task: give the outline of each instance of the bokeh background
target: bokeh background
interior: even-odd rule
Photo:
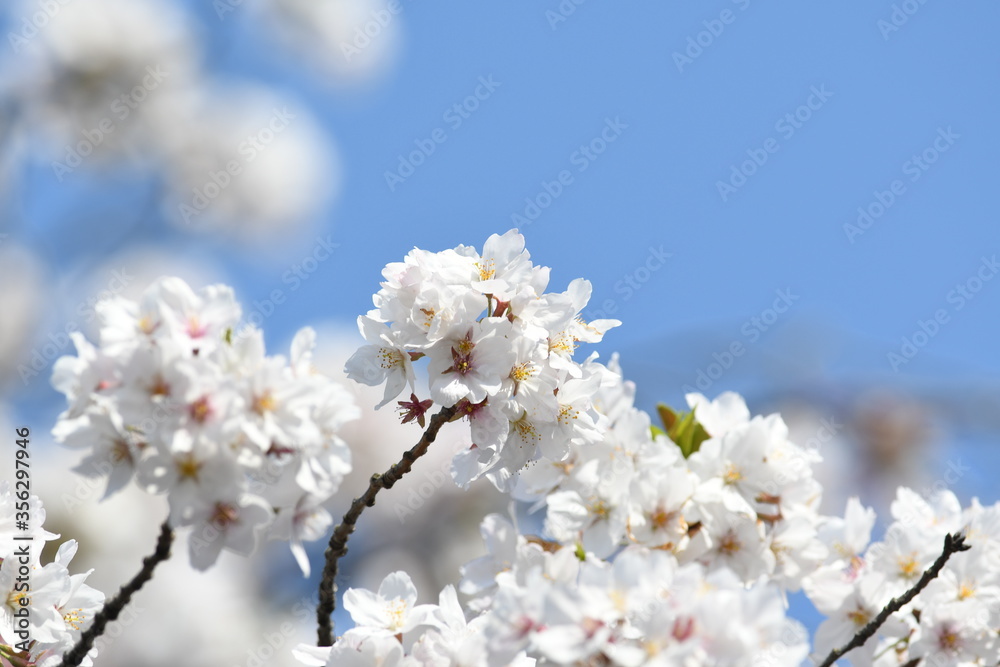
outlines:
[[[740,0],[659,4],[568,0],[531,3],[435,3],[407,0],[17,0],[0,8],[0,433],[26,424],[33,431],[34,483],[48,508],[50,529],[82,541],[76,565],[97,568],[91,580],[110,595],[152,547],[164,505],[135,492],[98,504],[99,491],[72,475],[73,456],[52,445],[47,433],[63,406],[47,381],[56,357],[73,352],[66,330],[94,333],[94,303],[113,294],[134,296],[159,275],[179,275],[196,285],[219,281],[234,285],[248,319],[264,329],[271,351],[283,350],[301,325],[320,329],[323,369],[336,378],[359,338],[353,320],[369,308],[383,267],[415,246],[436,251],[520,227],[536,262],[553,267],[554,289],[581,275],[594,284],[589,316],[623,320],[598,349],[605,358],[616,352],[644,407],[682,403],[685,392],[742,391],[754,413],[782,410],[797,440],[821,448],[826,512],[839,513],[850,494],[886,512],[897,483],[996,501],[1000,430],[998,229],[995,201],[999,171],[997,4],[980,0],[782,4]],[[104,646],[104,665],[285,665],[293,643],[311,640],[315,582],[303,580],[284,546],[247,560],[230,558],[207,574],[193,573],[178,554],[137,599],[138,610]],[[483,484],[462,495],[443,476],[453,438],[379,505],[353,540],[341,586],[376,585],[389,570],[408,569],[428,600],[479,550],[477,522],[485,511],[508,511],[504,500]],[[358,390],[367,417],[349,433],[358,475],[331,504],[337,516],[370,473],[384,468],[419,432],[396,424],[392,411],[370,412],[377,396]],[[813,624],[808,606],[792,599],[794,614]]]

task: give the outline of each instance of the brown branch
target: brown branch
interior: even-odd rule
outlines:
[[[454,417],[458,410],[457,406],[445,408],[431,418],[429,425],[419,441],[413,448],[405,452],[401,460],[392,466],[382,475],[374,474],[370,479],[368,488],[361,497],[355,498],[340,524],[335,528],[325,553],[325,564],[319,588],[319,603],[317,607],[318,646],[332,646],[334,641],[331,617],[335,607],[336,585],[335,581],[339,559],[348,553],[347,542],[364,508],[373,506],[378,492],[382,489],[389,489],[405,474],[410,471],[414,461],[425,454],[429,446],[435,439],[440,428]]]
[[[142,568],[129,582],[122,587],[113,599],[105,604],[95,617],[91,626],[84,632],[70,651],[64,657],[60,667],[78,667],[86,655],[91,649],[96,639],[102,635],[107,625],[116,620],[133,595],[152,578],[154,568],[169,557],[174,535],[168,521],[163,521],[154,553],[144,559]]]
[[[945,535],[943,551],[934,563],[924,573],[914,586],[898,598],[894,598],[880,611],[878,615],[863,628],[845,645],[839,649],[835,649],[816,667],[829,667],[849,651],[865,644],[877,631],[890,615],[898,611],[909,602],[938,575],[952,554],[970,549],[972,546],[965,544],[965,535],[958,533]]]

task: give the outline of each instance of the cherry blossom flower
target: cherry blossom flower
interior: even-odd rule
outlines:
[[[97,309],[101,333],[98,346],[74,333],[78,356],[61,357],[54,366],[53,385],[67,396],[69,405],[52,431],[57,440],[85,453],[77,469],[90,477],[107,477],[106,497],[135,479],[147,492],[167,494],[172,528],[195,527],[190,537],[192,560],[201,570],[215,562],[221,548],[249,554],[260,537],[278,535],[289,541],[303,571],[309,571],[301,541],[320,538],[329,518],[319,506],[336,492],[343,477],[351,470],[349,449],[338,434],[344,423],[359,415],[348,391],[313,371],[311,357],[316,335],[309,328],[298,333],[292,343],[290,357],[266,355],[262,333],[251,327],[234,336],[241,312],[231,288],[217,284],[196,291],[178,278],[164,278],[150,285],[137,303],[117,296]],[[274,516],[283,515],[281,523],[272,528]]]
[[[439,623],[432,605],[416,605],[417,591],[407,573],[399,571],[387,575],[380,585],[377,593],[362,589],[350,589],[344,593],[344,607],[350,612],[358,631],[370,634],[402,635],[421,625],[435,625]]]
[[[78,548],[75,540],[66,541],[59,546],[53,561],[43,565],[40,560],[44,543],[59,537],[41,528],[45,518],[44,508],[37,497],[31,495],[27,501],[35,527],[25,533],[16,523],[18,497],[6,482],[0,483],[0,655],[11,653],[24,657],[31,664],[53,667],[61,662],[61,657],[88,627],[104,602],[104,594],[84,583],[93,570],[71,575],[69,568]],[[90,665],[97,651],[92,651],[82,664]]]

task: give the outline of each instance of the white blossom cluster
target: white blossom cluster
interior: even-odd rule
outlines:
[[[752,418],[742,398],[730,392],[711,402],[697,393],[686,397],[707,438],[688,456],[663,432],[652,433],[649,416],[632,406],[634,389],[619,376],[617,364],[612,364],[613,381],[605,381],[595,400],[607,426],[598,443],[573,448],[568,458],[527,469],[518,479],[514,496],[546,504],[546,531],[562,544],[579,544],[599,557],[608,557],[625,543],[672,551],[681,562],[698,561],[710,570],[726,567],[748,584],[765,575],[787,591],[799,590],[802,578],[820,565],[827,552],[817,534],[821,488],[812,475],[811,465],[819,456],[789,441],[787,428],[779,415]]]
[[[39,667],[53,667],[61,663],[61,655],[74,644],[104,603],[104,594],[84,583],[91,572],[70,575],[69,565],[77,550],[77,542],[72,539],[61,544],[52,562],[41,565],[41,555],[45,543],[60,537],[43,529],[45,512],[40,499],[21,490],[13,490],[5,480],[0,483],[0,601],[0,664],[21,664],[7,661],[24,659]],[[28,530],[23,530],[16,518],[25,514],[29,517]],[[83,665],[91,665],[97,650],[93,650],[84,658]]]
[[[402,263],[388,265],[373,310],[358,320],[367,343],[347,362],[348,377],[369,385],[386,384],[383,406],[415,381],[413,361],[427,355],[430,399],[446,407],[458,404],[470,423],[473,448],[456,456],[452,474],[461,486],[484,475],[519,499],[539,501],[547,506],[547,531],[561,544],[580,542],[587,551],[604,558],[628,542],[674,551],[684,561],[698,560],[712,569],[725,564],[748,583],[765,574],[793,591],[827,554],[816,533],[820,490],[810,467],[819,457],[789,441],[787,427],[778,415],[751,418],[743,399],[729,392],[712,403],[697,393],[687,397],[707,438],[688,458],[666,434],[652,435],[649,416],[633,407],[634,386],[623,381],[615,359],[608,368],[591,357],[579,364],[571,356],[579,341],[598,342],[616,320],[583,321],[579,315],[590,296],[589,282],[575,279],[565,293],[545,293],[549,269],[532,266],[521,235],[513,230],[487,240],[482,253],[465,246],[436,254],[414,249]]]
[[[321,538],[333,520],[322,504],[337,490],[344,475],[351,470],[349,450],[338,434],[343,424],[359,414],[347,390],[313,371],[311,360],[315,333],[303,328],[293,340],[289,357],[266,356],[262,332],[251,326],[234,333],[242,315],[231,288],[215,284],[196,292],[178,278],[164,278],[149,286],[138,303],[117,296],[99,303],[100,343],[92,346],[79,332],[72,335],[78,355],[59,358],[53,372],[52,385],[67,397],[68,406],[52,431],[57,440],[86,453],[77,470],[88,477],[107,477],[107,496],[134,480],[147,492],[168,494],[170,526],[193,528],[189,540],[191,562],[201,570],[214,563],[223,547],[247,555],[265,529],[271,538],[288,540],[301,567],[307,574],[310,568],[301,541]]]
[[[443,407],[458,406],[471,425],[473,447],[455,457],[452,476],[462,487],[485,475],[500,489],[509,489],[516,472],[536,459],[564,461],[573,445],[600,441],[602,428],[592,397],[608,374],[593,358],[582,364],[572,358],[579,342],[599,342],[606,330],[621,323],[616,320],[583,321],[580,314],[591,296],[591,283],[578,278],[562,293],[546,292],[550,269],[532,265],[522,236],[514,229],[503,235],[493,235],[485,242],[482,253],[467,245],[436,253],[413,249],[403,261],[384,268],[382,288],[374,297],[375,308],[359,318],[359,328],[367,343],[346,362],[347,376],[369,386],[386,385],[381,407],[396,397],[407,385],[415,392],[414,361],[426,357],[430,399]],[[413,402],[408,408],[422,417],[429,404]]]
[[[804,588],[818,610],[828,617],[818,629],[815,639],[816,652],[823,653],[845,643],[892,599],[909,590],[940,555],[945,534],[964,533],[972,549],[952,555],[941,572],[920,595],[894,615],[881,627],[878,635],[850,654],[853,665],[897,665],[920,659],[927,665],[997,665],[1000,661],[1000,502],[985,508],[976,499],[964,510],[953,493],[944,489],[927,498],[901,486],[891,507],[893,519],[882,541],[869,544],[876,513],[853,498],[848,503],[844,517],[826,517],[819,531],[830,552],[821,568],[805,580]]]
[[[741,396],[727,391],[714,400],[690,393],[687,414],[659,407],[662,429],[634,405],[635,386],[624,380],[616,357],[608,364],[572,358],[579,342],[598,342],[617,320],[584,321],[580,315],[590,296],[590,283],[575,279],[565,292],[547,292],[549,269],[532,265],[521,235],[514,230],[488,238],[481,252],[466,246],[435,253],[416,249],[384,270],[385,281],[359,326],[366,343],[346,363],[347,376],[370,386],[386,385],[380,408],[409,388],[410,399],[398,401],[403,421],[423,422],[434,403],[469,423],[472,445],[454,456],[451,476],[462,487],[483,476],[512,497],[545,509],[543,536],[528,535],[514,522],[493,513],[480,526],[488,553],[463,567],[461,583],[441,590],[437,604],[420,605],[408,573],[392,572],[376,592],[350,588],[343,601],[355,624],[329,648],[299,647],[295,655],[304,665],[486,667],[545,665],[795,665],[843,646],[893,599],[909,591],[940,555],[946,535],[963,535],[971,549],[953,555],[935,580],[848,657],[854,665],[991,667],[1000,663],[1000,505],[962,507],[952,492],[940,491],[927,498],[900,488],[884,541],[870,543],[876,514],[852,499],[843,518],[818,514],[822,489],[811,471],[819,455],[792,442],[780,415],[752,416]],[[241,314],[231,289],[217,284],[196,292],[177,278],[155,282],[137,303],[118,297],[99,304],[100,345],[73,334],[78,356],[58,360],[52,382],[70,403],[53,431],[57,439],[86,453],[78,472],[107,479],[107,495],[135,480],[144,490],[168,494],[170,525],[193,527],[189,542],[192,563],[201,570],[214,563],[222,547],[248,554],[262,533],[289,541],[304,571],[310,570],[301,541],[323,537],[333,520],[322,506],[350,470],[350,453],[337,432],[358,413],[347,391],[312,371],[313,331],[298,332],[288,358],[266,356],[261,332],[251,327],[234,335]],[[786,616],[787,594],[801,588],[825,617],[811,646],[804,628]],[[418,396],[415,362],[427,357],[427,399]],[[65,567],[75,547],[65,545],[53,566]],[[0,582],[8,584],[7,559]]]
[[[518,526],[500,515],[489,515],[480,528],[489,553],[464,567],[460,591],[472,597],[464,612],[453,587],[443,589],[437,605],[416,605],[417,593],[405,572],[389,574],[377,592],[350,588],[343,601],[355,624],[330,648],[298,647],[301,664],[324,667],[337,665],[403,667],[566,665],[800,665],[811,650],[804,627],[787,618],[780,585],[766,576],[748,585],[728,566],[709,569],[695,562],[682,565],[668,551],[631,545],[607,561],[576,548],[520,534]],[[885,541],[867,546],[875,515],[852,499],[845,518],[823,517],[819,534],[831,557],[805,580],[805,588],[819,610],[828,616],[815,637],[813,656],[817,660],[848,641],[894,597],[906,592],[939,555],[945,533],[963,532],[974,548],[953,556],[939,576],[909,605],[893,616],[871,641],[848,655],[853,665],[990,666],[1000,659],[1000,503],[986,509],[976,502],[963,510],[949,491],[927,502],[909,489],[900,489]]]
[[[780,590],[763,581],[748,588],[730,571],[722,569],[709,573],[699,564],[679,565],[672,554],[631,546],[610,563],[567,547],[557,548],[524,538],[507,519],[491,514],[483,524],[483,534],[494,553],[469,565],[461,590],[478,592],[473,604],[487,604],[486,610],[468,620],[451,585],[442,590],[438,605],[415,605],[417,594],[405,572],[395,572],[385,579],[377,592],[349,589],[343,601],[356,624],[331,648],[300,647],[297,653],[303,664],[332,667],[336,665],[433,666],[621,665],[628,667],[643,665],[799,665],[809,652],[806,629],[786,617]]]
[[[336,665],[422,667],[530,665],[799,665],[810,654],[817,660],[846,643],[894,597],[908,591],[940,555],[945,534],[964,534],[972,549],[953,555],[937,578],[912,602],[890,618],[873,639],[847,656],[853,665],[993,666],[1000,660],[1000,502],[986,509],[976,501],[964,510],[951,492],[941,491],[928,500],[902,487],[892,508],[894,520],[881,543],[868,544],[876,515],[852,498],[843,517],[812,515],[807,546],[773,547],[783,533],[777,527],[752,533],[742,557],[755,563],[759,548],[774,553],[775,570],[749,577],[738,552],[712,555],[712,547],[691,558],[692,535],[680,551],[663,542],[652,546],[629,533],[631,544],[601,559],[577,540],[564,543],[523,534],[515,523],[499,515],[488,515],[480,527],[488,554],[465,565],[459,590],[470,598],[464,609],[451,585],[442,591],[437,605],[416,605],[417,594],[405,572],[392,573],[376,592],[350,589],[343,600],[355,624],[330,648],[299,647],[297,654],[302,664],[329,667]],[[785,616],[784,594],[794,582],[801,584],[819,611],[829,618],[818,629],[811,649],[805,628]],[[795,577],[776,565],[783,558],[796,559]],[[735,394],[715,402],[715,407],[737,405]],[[691,507],[698,508],[698,494],[692,494]],[[757,518],[761,526],[781,523]],[[699,452],[712,451],[706,439]]]
[[[455,457],[451,473],[461,486],[483,475],[515,498],[545,509],[545,537],[527,536],[505,518],[491,514],[481,526],[488,554],[466,565],[460,591],[471,597],[463,609],[453,588],[445,588],[437,605],[416,605],[416,592],[405,573],[390,574],[377,592],[350,589],[343,600],[355,623],[330,649],[299,649],[300,660],[311,665],[499,666],[504,665],[799,665],[811,651],[803,627],[785,617],[786,593],[804,588],[818,610],[828,616],[811,649],[815,659],[844,644],[892,598],[908,590],[941,553],[945,534],[963,532],[974,548],[954,556],[938,579],[859,652],[848,655],[855,664],[871,664],[875,654],[886,667],[922,658],[930,665],[995,665],[1000,659],[1000,506],[962,509],[952,494],[943,492],[928,501],[902,488],[885,542],[867,546],[875,515],[852,500],[845,518],[819,515],[822,488],[811,472],[820,455],[792,443],[780,415],[752,416],[741,396],[728,392],[711,401],[698,393],[686,396],[691,413],[661,412],[665,428],[652,427],[649,416],[634,407],[634,385],[623,380],[616,358],[606,367],[593,356],[580,364],[571,358],[577,341],[597,341],[616,321],[584,322],[578,317],[589,296],[589,284],[576,280],[564,294],[547,294],[548,270],[531,265],[521,236],[513,231],[488,239],[481,253],[464,246],[438,253],[413,250],[403,263],[388,265],[374,309],[358,320],[367,343],[346,364],[349,376],[368,385],[386,384],[383,406],[409,386],[415,393],[413,362],[427,355],[430,400],[400,401],[405,420],[421,418],[432,402],[458,408],[471,424],[473,447]]]
[[[58,182],[72,182],[98,167],[154,177],[151,206],[183,231],[225,232],[235,239],[266,238],[311,221],[335,191],[339,173],[334,147],[307,110],[261,85],[218,78],[206,66],[196,18],[177,3],[164,0],[53,0],[41,3],[31,0],[13,0],[9,5],[12,28],[7,35],[12,51],[0,60],[0,103],[10,117],[10,130],[22,152],[40,153]],[[346,5],[360,4],[362,0],[347,0]]]

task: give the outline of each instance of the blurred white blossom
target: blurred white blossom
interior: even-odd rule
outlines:
[[[221,85],[189,100],[183,116],[187,122],[175,124],[160,137],[168,160],[164,168],[168,194],[164,202],[164,215],[181,230],[194,233],[222,233],[229,238],[251,243],[291,233],[311,222],[339,192],[340,169],[335,147],[308,110],[266,90],[251,85]]]

